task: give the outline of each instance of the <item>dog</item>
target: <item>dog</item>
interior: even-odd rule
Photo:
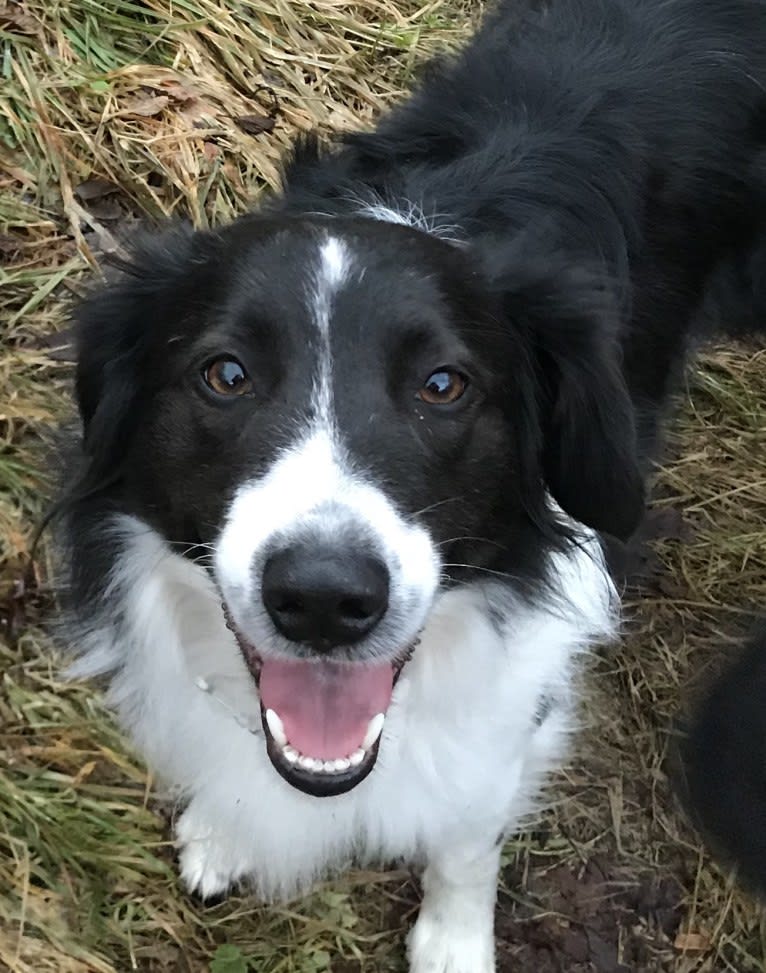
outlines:
[[[679,781],[681,795],[695,822],[724,861],[734,866],[742,883],[762,899],[766,899],[766,708],[766,622],[761,622],[751,635],[741,653],[715,680],[694,713],[689,732],[682,749],[684,777]]]
[[[73,674],[108,680],[108,698],[126,730],[184,807],[176,828],[183,881],[205,898],[243,882],[267,900],[294,895],[351,861],[402,860],[423,868],[423,903],[408,942],[411,973],[489,973],[494,969],[493,914],[502,842],[533,809],[546,774],[562,762],[576,718],[581,654],[618,631],[619,601],[605,552],[631,536],[643,517],[647,476],[659,446],[662,421],[701,327],[698,312],[718,274],[738,278],[753,301],[766,208],[766,5],[760,0],[501,0],[464,50],[431,66],[412,95],[368,132],[355,132],[327,150],[310,138],[297,144],[280,195],[223,229],[201,233],[177,226],[137,242],[119,280],[92,294],[76,311],[76,396],[82,425],[59,507],[66,639],[78,649]]]

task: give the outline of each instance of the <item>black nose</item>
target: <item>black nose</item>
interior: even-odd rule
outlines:
[[[279,632],[292,641],[306,643],[325,651],[335,646],[356,642],[374,628],[385,612],[388,604],[389,576],[386,566],[377,558],[359,552],[318,550],[312,545],[295,545],[271,555],[265,566],[262,578],[262,598],[269,615]]]

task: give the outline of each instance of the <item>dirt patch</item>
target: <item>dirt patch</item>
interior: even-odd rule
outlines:
[[[649,970],[655,959],[671,952],[683,913],[683,893],[680,885],[672,878],[659,879],[652,873],[632,877],[605,857],[595,857],[577,868],[560,864],[543,872],[533,871],[527,883],[528,893],[537,906],[522,906],[507,897],[501,897],[497,918],[500,973],[632,973],[637,970]],[[508,877],[509,882],[522,877],[513,874]]]

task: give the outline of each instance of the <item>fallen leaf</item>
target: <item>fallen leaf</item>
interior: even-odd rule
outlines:
[[[101,177],[91,177],[78,185],[74,190],[75,196],[82,202],[89,202],[95,200],[99,200],[120,191],[118,186],[108,180]]]
[[[236,125],[245,133],[253,136],[264,133],[269,133],[274,129],[276,122],[275,118],[269,115],[247,115],[232,118]]]
[[[168,106],[170,99],[167,95],[158,95],[139,99],[130,104],[125,106],[120,112],[121,115],[126,116],[153,117],[159,115]]]

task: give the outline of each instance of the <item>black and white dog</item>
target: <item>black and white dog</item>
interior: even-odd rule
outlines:
[[[404,859],[424,864],[424,900],[409,943],[413,973],[488,973],[494,968],[493,907],[501,841],[531,808],[545,772],[560,762],[573,719],[578,655],[615,631],[617,604],[602,554],[603,535],[627,539],[643,516],[645,475],[657,441],[659,417],[677,380],[706,288],[727,263],[752,291],[757,237],[766,223],[766,4],[761,0],[503,0],[462,55],[433,67],[416,93],[370,132],[356,134],[325,155],[311,142],[297,148],[281,197],[216,233],[176,229],[140,244],[121,281],[90,298],[77,313],[77,394],[84,435],[63,504],[72,643],[79,647],[78,674],[109,676],[109,699],[139,747],[186,805],[177,830],[184,881],[207,897],[245,880],[265,897],[289,896],[352,859]]]

